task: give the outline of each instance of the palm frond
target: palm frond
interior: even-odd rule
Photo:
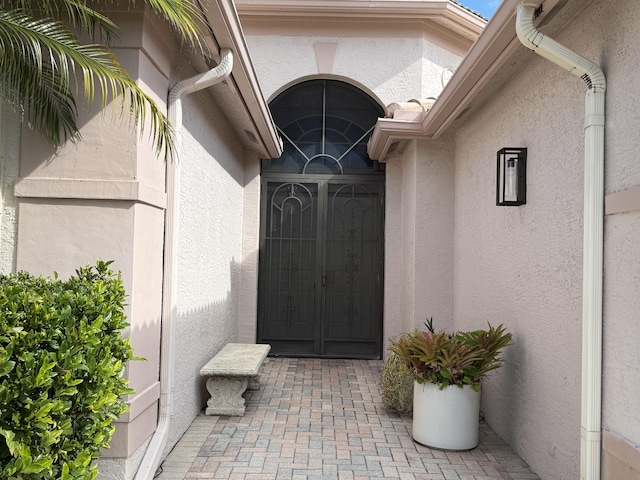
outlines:
[[[201,11],[189,0],[146,0],[152,10],[166,19],[177,31],[181,37],[202,51],[204,48],[201,41],[201,32],[197,24],[203,21],[203,16]]]
[[[32,17],[36,16],[40,18],[49,18],[67,21],[73,26],[81,28],[89,33],[94,42],[97,38],[96,33],[100,35],[100,40],[104,40],[107,44],[116,35],[117,27],[109,18],[88,6],[86,1],[76,0],[0,0],[0,5],[2,10],[19,10]]]
[[[46,65],[42,72],[42,82],[33,82],[28,87],[27,93],[30,99],[37,99],[37,101],[26,100],[26,114],[28,125],[33,129],[40,132],[52,132],[53,136],[51,140],[54,145],[59,145],[68,140],[74,141],[80,138],[80,133],[76,124],[77,111],[74,98],[68,90],[64,91],[51,87],[55,73]],[[24,65],[25,70],[29,69],[31,65]]]
[[[72,123],[67,122],[69,109],[74,112],[73,93],[70,89],[71,81],[78,75],[85,102],[91,105],[98,91],[104,108],[110,99],[115,99],[121,95],[121,113],[125,113],[144,131],[147,120],[147,107],[150,112],[151,135],[155,142],[158,155],[164,151],[165,158],[171,155],[173,147],[172,132],[168,121],[151,98],[143,92],[122,68],[113,53],[104,45],[92,44],[82,45],[64,23],[48,19],[34,20],[22,11],[0,11],[0,69],[2,76],[0,95],[25,104],[27,112],[48,113],[41,123],[29,117],[34,126],[40,125],[39,131],[56,145],[61,143],[60,130],[64,133],[63,138],[76,138],[78,134],[75,118]],[[45,91],[45,98],[54,99],[44,107],[37,105]],[[56,123],[55,107],[61,107],[60,121]],[[67,107],[63,107],[62,99],[66,100]]]
[[[117,35],[117,27],[111,19],[91,8],[84,2],[73,0],[63,0],[63,5],[65,6],[67,15],[72,25],[79,27],[83,27],[89,34],[94,42],[97,38],[95,34],[100,33],[100,39],[104,40],[108,45],[111,41],[111,39]],[[53,18],[58,18],[51,15],[46,15]]]

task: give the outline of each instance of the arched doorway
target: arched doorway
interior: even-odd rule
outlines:
[[[311,80],[291,87],[274,99],[269,106],[285,145],[281,158],[263,160],[262,168],[258,324],[258,341],[271,344],[273,355],[357,358],[381,358],[382,338],[384,195],[384,166],[371,160],[366,153],[366,145],[376,120],[383,113],[381,107],[362,91],[349,84],[333,80]]]

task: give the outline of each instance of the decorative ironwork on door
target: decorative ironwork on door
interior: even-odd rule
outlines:
[[[322,350],[326,353],[338,355],[355,354],[366,356],[375,354],[381,332],[379,322],[372,320],[381,318],[382,264],[382,184],[329,183],[327,187],[328,203],[326,222],[326,261],[325,265],[326,287],[323,341]]]
[[[267,196],[268,214],[265,219],[266,225],[260,266],[262,292],[260,318],[269,321],[262,324],[263,337],[282,342],[296,342],[304,350],[313,350],[314,333],[315,303],[313,295],[317,273],[317,185],[296,183],[272,183],[267,184]]]

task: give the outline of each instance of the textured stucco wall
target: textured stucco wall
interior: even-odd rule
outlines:
[[[579,473],[582,286],[583,125],[585,88],[581,81],[540,57],[536,58],[458,131],[456,138],[455,273],[454,321],[456,328],[478,328],[488,321],[494,324],[504,323],[514,335],[514,345],[506,351],[507,365],[484,383],[482,408],[489,422],[545,480],[577,478]],[[640,184],[640,168],[636,158],[639,97],[636,60],[640,52],[636,42],[640,21],[635,1],[617,2],[614,9],[607,1],[595,1],[556,37],[560,42],[602,65],[608,77],[606,142],[606,188],[607,194]],[[607,217],[605,224],[604,370],[603,427],[623,437],[632,445],[639,445],[640,420],[636,403],[640,395],[637,368],[637,345],[640,338],[637,323],[640,272],[638,242],[640,227],[637,212]],[[528,146],[527,205],[516,207],[495,207],[495,151],[505,146]]]
[[[640,312],[640,212],[636,211],[625,214],[610,216],[605,219],[605,281],[604,315],[603,428],[614,433],[640,449],[640,373],[638,373],[638,346],[640,342],[640,330],[638,326],[638,312]]]
[[[443,77],[447,68],[456,68],[460,61],[461,55],[434,43],[420,32],[409,28],[393,37],[384,38],[385,32],[378,30],[376,35],[363,35],[357,30],[332,36],[294,33],[283,31],[281,35],[254,33],[249,25],[245,30],[248,44],[263,92],[266,98],[270,99],[285,87],[305,77],[328,73],[339,78],[349,79],[373,92],[384,105],[394,102],[439,95],[443,87]],[[331,72],[319,72],[314,46],[319,43],[336,43],[336,51]]]
[[[257,330],[258,265],[259,257],[260,209],[260,161],[252,152],[245,152],[245,163],[242,226],[242,246],[243,250],[240,268],[240,276],[241,282],[239,298],[237,325],[237,341],[243,343],[255,343]]]
[[[197,92],[183,99],[183,149],[180,156],[181,175],[177,275],[178,282],[176,336],[176,363],[174,383],[174,399],[176,407],[167,451],[173,446],[204,406],[207,396],[204,381],[198,374],[203,365],[228,342],[236,340],[242,254],[243,211],[244,151],[228,126],[221,111],[215,106],[207,92]],[[185,71],[178,76],[186,79],[195,72]]]
[[[388,344],[388,339],[396,336],[405,331],[410,330],[412,326],[409,318],[404,315],[403,307],[404,303],[404,285],[409,282],[403,277],[404,254],[403,249],[404,238],[402,234],[403,224],[403,190],[404,168],[403,155],[397,155],[388,159],[386,166],[385,191],[385,267],[384,288],[385,294],[383,320],[383,340],[387,342],[384,346],[384,351],[386,355]]]
[[[540,58],[535,58],[526,70],[506,85],[497,96],[459,131],[456,138],[454,310],[454,325],[460,329],[471,329],[504,323],[514,336],[514,344],[506,352],[507,365],[484,382],[482,408],[489,423],[530,465],[545,480],[577,478],[579,469],[582,281],[582,205],[584,88],[579,80]],[[496,207],[495,202],[496,151],[505,146],[527,146],[527,204],[520,207]]]
[[[633,471],[629,471],[626,478],[640,478],[640,371],[638,367],[640,336],[638,325],[638,313],[640,309],[640,211],[636,210],[605,217],[603,345],[603,430],[626,444],[627,448],[614,448],[616,443],[605,443],[605,466],[611,444],[611,454],[627,465],[633,465]],[[583,26],[593,22],[602,22],[602,26],[595,31],[591,49],[595,58],[601,58],[608,82],[606,115],[607,119],[605,151],[605,193],[609,194],[640,186],[640,163],[637,156],[638,146],[638,127],[640,123],[640,79],[638,61],[640,50],[637,39],[640,35],[640,10],[634,0],[620,0],[613,9],[607,1],[598,0],[585,13]],[[604,475],[605,480],[621,478],[605,470]]]
[[[444,138],[437,141],[417,143],[415,189],[416,198],[414,239],[415,260],[412,266],[415,270],[413,321],[416,327],[423,327],[426,318],[433,318],[435,329],[450,329],[453,321],[453,264],[454,202],[454,149],[452,139]]]
[[[55,188],[44,194],[32,188],[20,196],[16,249],[16,267],[36,274],[51,275],[54,270],[64,277],[72,274],[77,267],[92,263],[97,259],[114,260],[113,269],[121,272],[128,296],[126,311],[131,326],[129,333],[136,355],[146,358],[145,362],[131,362],[127,375],[137,393],[129,400],[133,402],[144,399],[141,395],[157,381],[159,353],[158,348],[162,277],[162,253],[164,222],[164,209],[159,205],[151,205],[131,199],[110,198],[109,194],[92,198],[102,188],[110,192],[111,181],[103,177],[101,163],[97,161],[94,176],[86,179],[96,184],[80,188],[74,198],[67,198]],[[69,179],[76,180],[73,167],[61,168],[56,157],[45,163],[57,171],[50,177],[41,177],[41,187],[47,189]],[[70,153],[62,152],[59,156],[75,158],[63,160],[79,165],[78,169],[89,175],[92,159],[75,150],[91,149],[90,145],[81,144],[76,147],[69,147]],[[32,132],[24,130],[23,156],[26,142],[34,144],[39,141]],[[118,138],[118,133],[111,130],[112,124],[103,119],[102,131],[112,131],[113,138]],[[33,178],[27,170],[21,170],[22,183]],[[107,159],[110,152],[100,149],[100,156]],[[34,162],[35,152],[31,151],[28,163]],[[140,412],[145,408],[136,405],[133,411]],[[152,425],[146,429],[148,434],[154,429]],[[133,177],[118,180],[135,181]],[[138,446],[129,445],[125,451]]]
[[[20,133],[21,131],[19,117],[4,102],[0,106],[0,229],[0,274],[8,274],[15,270],[15,247],[17,224],[17,200],[14,194],[13,189],[19,170]]]
[[[453,239],[454,155],[453,143],[450,139],[428,142],[409,141],[402,153],[388,159],[386,173],[385,268],[385,340],[417,327],[422,328],[426,319],[433,317],[435,328],[446,329],[451,328],[453,313]]]
[[[113,458],[103,457],[98,460],[98,468],[99,474],[97,478],[100,480],[126,480],[133,479],[143,458],[147,447],[152,437],[148,437],[150,438],[126,459],[120,458]]]
[[[401,268],[402,276],[399,284],[402,292],[401,307],[401,314],[402,324],[408,324],[409,330],[414,326],[416,314],[415,310],[416,278],[416,271],[415,267],[416,259],[416,234],[417,187],[416,183],[417,165],[417,142],[411,142],[403,152],[402,173],[402,201],[401,212],[402,224],[398,233],[402,236],[401,251]]]

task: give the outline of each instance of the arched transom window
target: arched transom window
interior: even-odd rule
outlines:
[[[277,173],[324,174],[341,175],[350,173],[359,174],[380,172],[381,166],[367,156],[366,145],[377,119],[383,115],[382,108],[369,96],[355,87],[343,82],[332,80],[314,80],[301,83],[288,89],[276,97],[269,105],[278,130],[284,142],[284,152],[280,158],[264,160],[262,172]]]

